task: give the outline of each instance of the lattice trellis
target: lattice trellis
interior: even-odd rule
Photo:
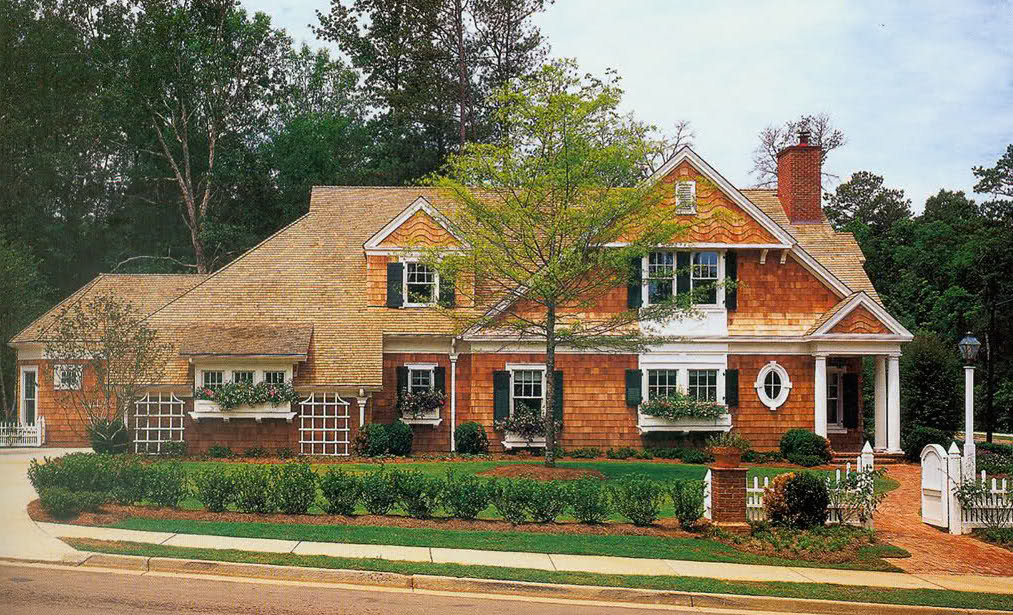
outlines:
[[[299,403],[300,435],[300,455],[324,455],[347,456],[349,452],[349,431],[350,403],[344,400],[336,394],[324,394],[314,393]]]
[[[153,395],[149,393],[135,403],[135,411],[132,418],[135,452],[145,454],[157,454],[161,452],[162,444],[166,442],[182,442],[184,438],[184,402],[171,393],[158,393]]]

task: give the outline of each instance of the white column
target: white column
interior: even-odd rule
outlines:
[[[365,407],[369,397],[364,396],[364,392],[360,388],[360,395],[363,395],[358,397],[357,398],[359,409],[359,428],[363,427],[365,422]]]
[[[974,440],[974,414],[973,410],[974,396],[974,366],[965,364],[965,441],[963,449],[963,460],[962,465],[964,478],[968,480],[974,480],[976,472],[976,446]]]
[[[887,406],[887,380],[886,357],[881,355],[875,357],[876,364],[875,371],[875,450],[886,450],[888,447],[887,437],[888,429]]]
[[[826,403],[827,399],[826,366],[827,357],[824,355],[815,355],[815,362],[814,395],[814,432],[818,435],[827,438],[827,412]]]
[[[888,383],[887,405],[888,431],[888,446],[887,451],[893,453],[902,453],[901,446],[900,421],[900,397],[899,374],[899,355],[891,355],[887,359]]]
[[[456,449],[455,433],[456,425],[456,366],[458,355],[456,354],[449,355],[451,366],[451,376],[450,409],[451,414],[450,421],[450,452],[453,453]]]

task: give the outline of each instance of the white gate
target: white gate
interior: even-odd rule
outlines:
[[[948,459],[946,451],[940,444],[930,444],[925,446],[921,453],[921,508],[923,522],[938,527],[949,527],[949,496],[947,492],[948,474]]]
[[[135,403],[135,410],[132,419],[132,428],[134,432],[135,453],[150,454],[158,454],[162,452],[162,444],[168,442],[182,442],[184,438],[184,402],[171,393],[149,393]]]
[[[349,423],[349,403],[336,394],[322,394],[314,393],[301,402],[299,411],[300,425],[300,455],[328,455],[347,456],[349,452],[349,438],[350,434]]]

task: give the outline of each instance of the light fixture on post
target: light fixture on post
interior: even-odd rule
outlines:
[[[965,363],[965,441],[963,451],[963,474],[966,479],[973,480],[976,473],[976,449],[974,441],[974,363],[981,345],[977,338],[969,331],[958,344],[959,351]]]

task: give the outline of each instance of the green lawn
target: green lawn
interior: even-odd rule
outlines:
[[[111,542],[76,539],[64,539],[75,549],[94,552],[217,561],[390,572],[404,574],[436,575],[463,578],[495,579],[547,583],[653,589],[701,593],[788,597],[795,598],[944,607],[1013,610],[1013,596],[940,590],[920,590],[877,588],[825,584],[736,582],[702,578],[667,576],[609,575],[588,573],[543,571],[531,569],[392,561],[377,559],[357,559],[176,547],[126,542]]]

